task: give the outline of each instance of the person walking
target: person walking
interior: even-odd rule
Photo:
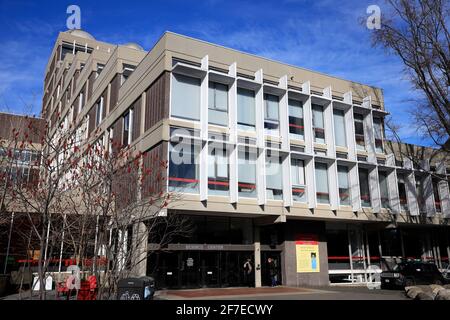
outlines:
[[[252,273],[253,269],[252,265],[251,260],[252,259],[248,258],[243,267],[244,269],[244,280],[245,284],[249,287],[252,287]]]
[[[272,258],[268,258],[268,265],[271,282],[271,287],[273,287],[277,286],[277,267],[274,260]]]

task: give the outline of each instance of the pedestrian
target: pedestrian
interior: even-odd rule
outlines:
[[[271,283],[271,287],[273,287],[277,286],[277,267],[274,260],[272,258],[268,258],[268,264],[269,272]]]
[[[252,265],[251,260],[249,257],[244,264],[243,269],[244,267],[244,281],[246,285],[246,286],[250,287],[254,286],[252,284],[252,275],[253,269]]]

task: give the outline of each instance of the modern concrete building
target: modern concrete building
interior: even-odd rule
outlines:
[[[170,204],[166,214],[183,214],[191,217],[197,229],[191,238],[174,241],[163,252],[153,255],[138,273],[155,275],[160,287],[236,286],[243,285],[243,264],[249,256],[255,265],[255,282],[257,286],[269,284],[267,260],[270,256],[276,260],[279,283],[287,285],[327,285],[334,282],[365,282],[371,279],[373,268],[385,268],[384,263],[396,258],[413,258],[433,261],[442,269],[448,264],[450,228],[447,224],[450,213],[448,174],[450,165],[438,157],[430,163],[430,158],[422,155],[421,162],[394,155],[384,137],[385,106],[381,89],[327,75],[168,32],[147,52],[136,44],[114,45],[98,41],[82,30],[60,32],[46,68],[42,114],[54,130],[57,125],[74,126],[93,142],[109,144],[113,141],[145,153],[144,159],[157,155],[168,162],[163,191],[177,192],[182,198]]]

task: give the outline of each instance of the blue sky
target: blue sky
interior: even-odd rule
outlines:
[[[400,61],[383,50],[371,48],[370,31],[359,23],[359,18],[366,16],[366,8],[373,3],[379,5],[383,14],[385,5],[383,0],[353,0],[343,1],[321,0],[236,1],[232,0],[162,1],[50,1],[0,0],[0,39],[2,46],[0,57],[0,109],[18,113],[40,113],[44,70],[58,33],[66,29],[67,7],[73,3],[81,7],[82,28],[90,33],[98,40],[115,43],[138,42],[148,51],[164,31],[168,30],[320,72],[379,87],[384,90],[385,105],[395,121],[401,125],[400,135],[406,142],[429,145],[429,141],[421,139],[412,125],[408,111],[414,106],[413,97],[417,97],[404,77]]]

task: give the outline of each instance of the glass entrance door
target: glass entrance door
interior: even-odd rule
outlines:
[[[200,253],[197,251],[184,251],[177,253],[181,258],[179,271],[180,283],[180,288],[196,288],[201,287],[201,270]]]
[[[201,273],[201,282],[203,287],[220,287],[220,252],[201,252],[200,255],[201,267],[200,265]]]

